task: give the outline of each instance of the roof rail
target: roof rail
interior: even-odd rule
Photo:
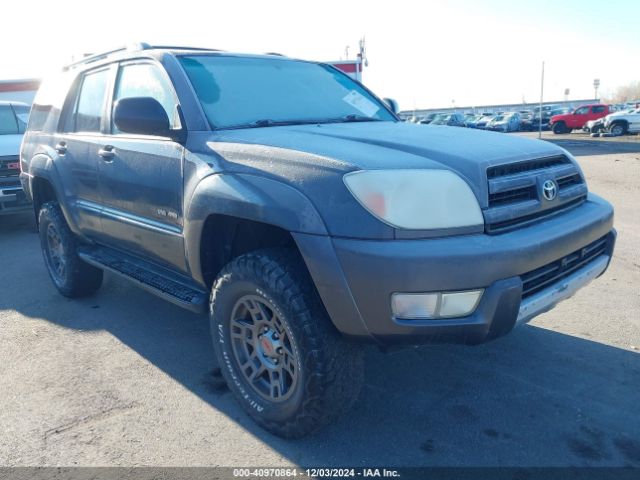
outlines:
[[[141,42],[132,44],[131,44],[101,53],[90,55],[78,61],[68,64],[63,67],[63,70],[66,71],[77,66],[95,62],[103,59],[107,57],[112,54],[125,51],[136,51],[145,50],[153,47],[145,43]]]
[[[148,46],[148,48],[157,49],[168,49],[168,50],[172,49],[179,50],[202,51],[223,51],[219,49],[208,48],[196,47],[183,46],[161,45],[150,45],[152,46]]]

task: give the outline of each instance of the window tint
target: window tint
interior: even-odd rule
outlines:
[[[579,107],[575,112],[575,114],[587,114],[589,111],[589,107]]]
[[[155,99],[162,105],[166,112],[172,128],[179,129],[180,123],[177,108],[177,101],[172,89],[168,81],[159,68],[151,64],[145,63],[139,64],[132,64],[121,67],[114,97],[114,105],[117,100],[124,98],[137,97],[151,97]],[[112,124],[112,133],[118,133],[119,131],[116,126]]]
[[[16,118],[10,105],[0,105],[0,135],[7,134],[15,134],[19,133],[18,124]]]
[[[84,77],[80,91],[80,95],[77,104],[75,118],[75,126],[73,130],[77,132],[99,132],[105,97],[109,70],[102,70],[97,72],[88,74]]]
[[[595,106],[592,108],[592,112],[595,113],[601,113],[605,111],[605,107],[603,106]]]

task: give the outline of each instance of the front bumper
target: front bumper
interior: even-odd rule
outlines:
[[[381,241],[323,237],[295,234],[296,240],[329,314],[337,328],[347,335],[372,339],[382,344],[479,343],[508,333],[518,322],[523,323],[551,308],[604,271],[608,265],[614,246],[613,209],[606,201],[590,193],[588,200],[581,205],[563,214],[511,232],[498,235],[481,234],[430,239]],[[437,320],[406,320],[393,317],[390,304],[391,295],[396,292],[411,293],[485,289],[476,311],[468,317]],[[582,250],[600,239],[606,239],[605,246],[600,254],[569,275],[522,299],[523,280],[528,274]]]
[[[19,179],[16,177],[4,177],[0,179],[0,215],[4,215],[28,210],[32,207],[25,194]]]

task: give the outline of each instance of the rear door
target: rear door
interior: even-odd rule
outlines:
[[[596,105],[591,107],[590,117],[589,120],[595,120],[603,117],[608,113],[607,111],[607,107],[604,105]]]
[[[183,146],[169,138],[120,132],[111,120],[113,106],[118,99],[133,97],[151,97],[159,101],[164,108],[174,128],[180,128],[177,97],[165,71],[159,64],[150,60],[140,60],[120,64],[109,108],[109,131],[101,144],[92,146],[94,156],[102,155],[99,165],[100,191],[103,201],[103,233],[107,243],[137,254],[147,259],[186,272],[183,236],[183,187],[182,172]]]

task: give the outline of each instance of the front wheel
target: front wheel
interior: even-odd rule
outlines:
[[[359,393],[363,378],[363,352],[360,346],[347,342],[331,323],[303,263],[297,252],[284,249],[266,249],[246,254],[235,259],[223,269],[213,285],[210,304],[211,331],[217,358],[226,382],[244,409],[259,425],[277,435],[285,437],[301,437],[329,423],[351,407]]]
[[[612,125],[609,132],[615,136],[621,136],[625,134],[626,132],[626,127],[624,124],[620,123],[616,123]]]
[[[48,202],[43,204],[39,212],[38,219],[39,234],[44,260],[49,274],[55,286],[62,295],[72,298],[87,296],[93,293],[101,286],[103,278],[103,272],[81,260],[77,254],[77,239],[69,227],[59,206],[56,202]]]
[[[565,122],[558,122],[553,125],[552,130],[554,134],[561,134],[568,133],[568,129],[564,123]]]

